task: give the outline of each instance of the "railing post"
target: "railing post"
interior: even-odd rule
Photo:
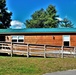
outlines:
[[[44,45],[44,58],[46,58],[46,45]]]
[[[13,55],[13,43],[11,41],[11,58]]]
[[[74,47],[74,59],[76,56],[76,47]]]
[[[27,44],[27,58],[29,58],[29,44]]]
[[[61,58],[64,58],[63,49],[64,49],[62,45],[61,50],[62,50],[61,53]]]
[[[2,51],[3,49],[3,43],[2,45]]]

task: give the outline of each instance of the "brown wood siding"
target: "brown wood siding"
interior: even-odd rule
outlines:
[[[70,45],[72,46],[76,46],[76,35],[71,35],[70,38]]]
[[[63,35],[25,35],[24,38],[24,43],[35,44],[45,44],[56,45],[60,46],[58,45],[63,45]],[[76,35],[70,35],[70,46],[76,46]],[[11,42],[12,39],[11,36],[6,36],[5,38],[6,42]]]
[[[26,43],[39,44],[45,44],[58,45],[62,45],[62,36],[60,35],[53,35],[55,36],[51,35],[35,35],[37,36],[33,35],[35,36],[32,35],[30,36],[25,36],[24,39],[25,44]]]

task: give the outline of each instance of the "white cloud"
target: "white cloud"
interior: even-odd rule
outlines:
[[[11,28],[19,29],[24,27],[25,28],[22,22],[16,20],[12,20],[14,21],[11,21]]]
[[[11,21],[11,25],[13,26],[17,25],[21,26],[23,23],[19,21],[15,20],[13,21]]]
[[[63,19],[59,17],[57,19],[60,21],[64,20]]]

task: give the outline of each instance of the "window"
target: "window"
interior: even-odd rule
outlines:
[[[70,44],[70,36],[68,35],[64,35],[63,38],[63,45],[65,46],[69,46]]]
[[[64,41],[64,46],[69,46],[69,41]]]
[[[12,36],[12,42],[24,42],[24,36]]]

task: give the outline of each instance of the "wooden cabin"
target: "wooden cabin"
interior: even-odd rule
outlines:
[[[20,43],[37,44],[46,44],[55,45],[60,46],[58,45],[63,46],[61,45],[66,46],[76,46],[76,28],[30,28],[26,29],[0,29],[0,41],[12,42],[10,41]]]
[[[63,46],[61,45],[66,46],[76,46],[76,28],[29,28],[27,29],[0,29],[0,41],[13,42],[21,43],[36,44],[47,44],[50,45],[48,44],[52,45]]]
[[[63,58],[65,54],[72,55],[75,57],[76,57],[76,28],[27,28],[29,29],[25,28],[27,29],[0,29],[0,53],[6,53],[11,54],[12,57],[13,54],[17,54],[26,55],[28,58],[30,55],[34,55],[38,56],[36,55],[45,56],[43,57],[49,56],[47,55],[53,56],[53,54],[60,56]],[[5,42],[2,42],[3,41]]]

